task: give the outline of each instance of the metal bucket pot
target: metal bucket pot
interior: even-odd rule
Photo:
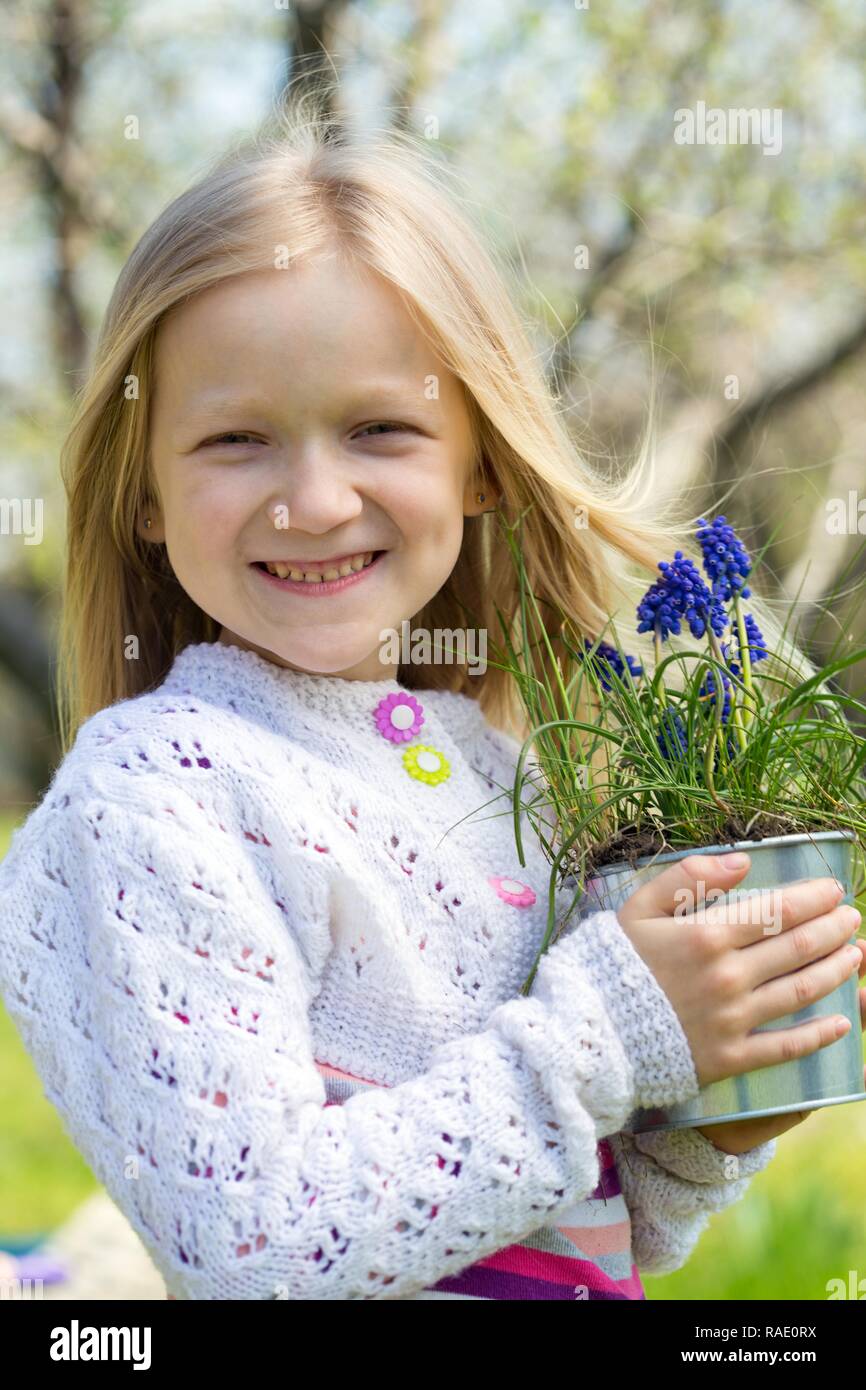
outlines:
[[[688,1127],[819,1108],[866,1098],[857,974],[812,1005],[760,1026],[756,1031],[791,1027],[816,1016],[841,1015],[849,1019],[852,1027],[842,1038],[801,1059],[763,1068],[706,1085],[697,1096],[668,1109],[634,1110],[625,1128],[632,1132]],[[616,910],[645,882],[676,861],[693,854],[723,854],[741,850],[751,855],[750,869],[733,890],[712,900],[738,902],[738,895],[757,890],[781,888],[802,880],[832,876],[845,886],[844,902],[853,904],[852,883],[856,837],[853,832],[832,831],[779,837],[719,846],[702,846],[638,859],[634,868],[620,863],[602,867],[588,882],[576,910],[578,921],[601,908]]]

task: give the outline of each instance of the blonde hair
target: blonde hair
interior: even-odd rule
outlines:
[[[274,268],[276,247],[287,247],[289,265],[314,257],[335,244],[401,291],[407,311],[463,387],[475,435],[477,484],[509,523],[522,516],[521,542],[527,582],[541,601],[562,613],[575,632],[591,639],[602,632],[619,598],[628,598],[632,615],[620,631],[634,632],[634,603],[674,541],[694,559],[693,522],[656,501],[652,411],[635,468],[602,474],[583,454],[572,437],[506,286],[514,266],[485,242],[457,176],[423,139],[404,130],[368,131],[358,139],[325,112],[328,85],[320,82],[315,101],[283,104],[255,135],[235,146],[159,214],[132,251],[111,294],[88,379],[80,392],[60,463],[68,500],[66,569],[59,638],[58,693],[63,749],[68,750],[81,723],[99,709],[158,685],[183,645],[217,639],[220,626],[179,587],[163,547],[141,540],[135,525],[157,494],[148,455],[148,406],[152,396],[156,332],[168,313],[191,296],[245,271]],[[452,575],[412,620],[413,628],[453,630],[471,623],[500,639],[499,608],[513,632],[519,615],[518,579],[495,515],[467,519],[462,547]],[[399,679],[410,688],[446,688],[477,698],[489,721],[521,737],[528,731],[512,675],[489,664],[484,676],[470,675],[464,664],[434,663],[399,668]],[[551,647],[567,678],[576,666],[558,637],[559,619],[550,621]],[[751,602],[769,640],[779,629],[761,603]],[[123,645],[135,636],[138,659],[127,660]],[[640,656],[641,638],[625,644]]]

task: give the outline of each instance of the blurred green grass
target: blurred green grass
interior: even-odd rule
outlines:
[[[745,1197],[726,1211],[713,1216],[688,1263],[671,1275],[641,1277],[649,1300],[824,1300],[829,1279],[840,1278],[847,1284],[850,1269],[866,1277],[866,1102],[823,1108],[777,1140],[777,1155],[768,1168],[753,1179]],[[42,1094],[41,1083],[8,1016],[0,1005],[0,1229],[0,1234],[11,1238],[46,1232],[65,1219],[99,1184],[65,1133],[57,1113]],[[0,819],[0,858],[19,818]]]

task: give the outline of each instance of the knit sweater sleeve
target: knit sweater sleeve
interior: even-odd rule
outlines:
[[[173,1295],[187,1299],[381,1299],[407,1297],[540,1228],[598,1183],[597,1140],[618,1131],[635,1105],[669,1104],[694,1093],[695,1077],[687,1047],[660,1054],[673,1011],[650,1000],[622,1039],[568,942],[556,943],[538,971],[532,996],[506,1000],[486,1018],[483,1030],[454,1038],[434,1050],[425,1071],[390,1088],[371,1088],[331,1107],[315,1063],[309,1014],[329,952],[329,882],[317,855],[287,840],[265,851],[279,860],[279,875],[262,870],[262,856],[224,831],[217,814],[159,775],[127,779],[103,765],[76,783],[60,778],[14,840],[0,871],[4,919],[0,939],[0,987],[49,1098],[93,1172],[138,1233]]]
[[[765,1168],[776,1154],[775,1138],[736,1155],[723,1152],[692,1127],[678,1130],[637,1133],[623,1132],[610,1138],[622,1189],[629,1210],[632,1229],[632,1250],[636,1264],[647,1273],[670,1273],[685,1264],[712,1216],[744,1197],[754,1175]]]

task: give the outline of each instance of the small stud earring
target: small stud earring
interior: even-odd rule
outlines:
[[[145,527],[149,529],[152,526],[152,522],[150,518],[146,518],[144,522]]]
[[[477,493],[477,502],[482,503],[485,499],[485,493]]]

